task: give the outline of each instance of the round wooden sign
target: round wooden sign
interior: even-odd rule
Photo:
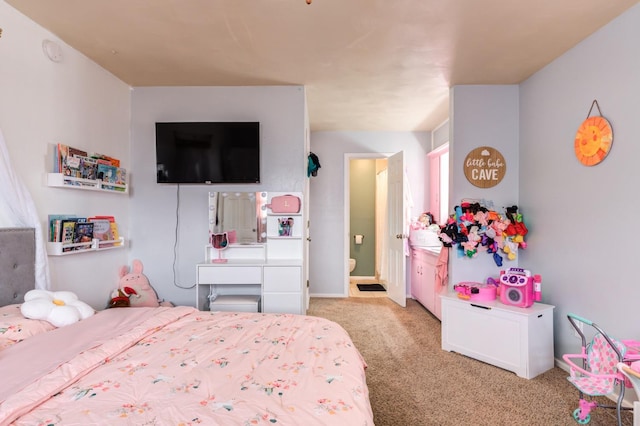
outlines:
[[[597,164],[604,160],[610,150],[613,139],[612,129],[610,123],[603,116],[594,116],[586,119],[579,128],[576,134],[574,145],[575,155],[582,164],[588,166],[592,166]]]
[[[484,188],[490,188],[499,184],[504,177],[506,172],[506,161],[499,151],[491,147],[483,146],[475,149],[470,152],[465,159],[464,164],[464,172],[467,179],[470,183],[477,187]]]

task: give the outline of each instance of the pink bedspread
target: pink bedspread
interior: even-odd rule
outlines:
[[[217,425],[374,425],[365,378],[365,363],[346,332],[336,323],[316,317],[281,314],[219,313],[202,312],[186,307],[171,308],[130,308],[110,309],[81,322],[33,337],[0,352],[0,366],[7,379],[0,382],[0,424],[33,425],[101,424],[190,425],[196,424]]]

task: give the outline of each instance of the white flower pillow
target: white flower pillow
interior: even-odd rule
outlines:
[[[25,302],[20,307],[23,316],[27,318],[47,321],[57,327],[69,325],[94,315],[95,310],[85,303],[79,300],[74,292],[66,291],[31,290],[24,295]]]

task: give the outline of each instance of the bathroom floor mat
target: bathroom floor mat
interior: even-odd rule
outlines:
[[[380,284],[357,284],[358,289],[361,291],[386,291],[384,287]]]

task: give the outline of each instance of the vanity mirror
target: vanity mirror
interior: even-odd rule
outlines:
[[[222,250],[228,248],[229,242],[228,232],[224,232],[222,233],[214,233],[210,234],[210,242],[211,246],[217,250],[218,254],[218,258],[211,261],[214,263],[226,263],[227,259],[222,258]]]
[[[221,191],[209,193],[209,230],[210,234],[229,233],[229,243],[248,244],[262,243],[266,241],[266,210],[263,206],[267,203],[267,192],[245,192]]]

